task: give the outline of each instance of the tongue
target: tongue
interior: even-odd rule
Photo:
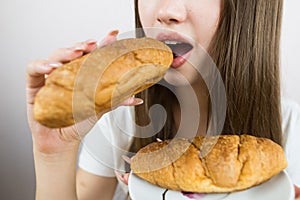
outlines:
[[[173,53],[174,58],[175,57],[182,56],[188,52],[193,48],[190,44],[186,43],[179,43],[177,44],[166,44],[172,49]]]

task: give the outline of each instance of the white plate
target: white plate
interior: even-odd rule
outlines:
[[[198,198],[190,198],[185,196],[180,192],[168,190],[165,194],[165,200],[189,200],[193,199],[206,200],[294,200],[294,188],[292,183],[285,170],[268,181],[258,186],[254,187],[250,189],[239,192],[219,194],[203,194],[198,196]],[[158,187],[147,182],[141,179],[135,175],[131,173],[129,177],[129,182],[128,184],[130,197],[134,200],[163,200],[163,194],[166,190],[166,189]]]

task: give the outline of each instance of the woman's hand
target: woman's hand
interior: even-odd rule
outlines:
[[[34,149],[35,151],[47,154],[59,153],[78,146],[80,142],[80,138],[84,136],[95,123],[99,119],[91,118],[72,126],[66,128],[52,129],[46,127],[40,124],[34,119],[33,114],[34,99],[36,94],[45,83],[45,77],[58,67],[67,62],[69,62],[81,56],[94,50],[98,47],[96,40],[87,40],[87,41],[78,43],[70,48],[61,48],[51,54],[47,60],[37,60],[29,63],[27,69],[26,93],[27,95],[27,115],[30,128],[32,133]],[[117,31],[113,31],[102,40],[99,45],[100,47],[111,43],[116,40]],[[139,99],[130,98],[122,104],[125,105],[135,105],[140,103]],[[80,128],[80,136],[78,133]],[[104,113],[100,113],[99,116]]]
[[[93,50],[97,47],[96,41],[92,41],[90,40],[74,46],[70,48],[60,49],[56,51],[50,56],[48,60],[39,60],[33,61],[28,64],[27,71],[26,89],[27,101],[27,115],[30,128],[32,132],[34,150],[45,153],[53,153],[63,151],[64,148],[68,148],[67,143],[78,143],[77,138],[76,132],[72,131],[73,127],[70,127],[62,129],[50,129],[40,124],[34,119],[33,114],[34,99],[36,94],[45,83],[45,76],[51,73],[55,68],[60,67],[64,63],[75,59]]]
[[[98,47],[96,40],[86,40],[88,41],[77,43],[72,47],[59,49],[52,54],[50,56],[47,60],[37,60],[29,63],[27,69],[26,87],[27,107],[27,112],[28,122],[32,133],[33,143],[33,148],[36,176],[36,199],[48,200],[57,199],[77,199],[76,188],[76,171],[77,155],[81,138],[87,134],[90,128],[92,128],[98,119],[96,117],[88,119],[69,127],[54,129],[47,128],[36,121],[33,116],[34,99],[37,93],[45,84],[46,76],[58,67],[96,49]],[[104,46],[116,40],[117,31],[112,31],[98,46]],[[122,105],[137,105],[142,102],[140,99],[130,98],[128,100],[124,101]],[[98,117],[100,117],[105,113],[100,113]]]
[[[128,185],[128,181],[130,174],[131,173],[125,173],[123,174],[117,171],[115,171],[115,173],[119,180],[125,184]],[[131,162],[131,159],[127,156],[123,155],[122,157],[124,161],[128,163],[130,166]]]

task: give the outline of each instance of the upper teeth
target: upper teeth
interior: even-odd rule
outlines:
[[[166,44],[173,45],[180,44],[183,42],[173,41],[167,40],[163,42]]]

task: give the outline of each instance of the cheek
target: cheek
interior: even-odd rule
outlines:
[[[139,0],[138,4],[138,8],[140,20],[141,22],[143,27],[149,27],[153,26],[155,17],[154,18],[156,8],[156,4],[155,1],[157,0],[151,0],[151,4],[149,1],[150,0]]]
[[[221,0],[193,0],[193,4],[190,4],[189,7],[190,12],[189,14],[190,18],[190,23],[195,35],[195,38],[199,44],[206,49],[208,46],[217,28],[218,23],[220,14],[221,4]],[[200,1],[200,5],[199,2]]]
[[[198,16],[196,21],[195,19],[193,26],[197,36],[197,43],[198,41],[205,50],[209,45],[209,44],[217,29],[219,18],[219,13],[207,13],[207,15],[205,15],[210,17],[208,17]]]

